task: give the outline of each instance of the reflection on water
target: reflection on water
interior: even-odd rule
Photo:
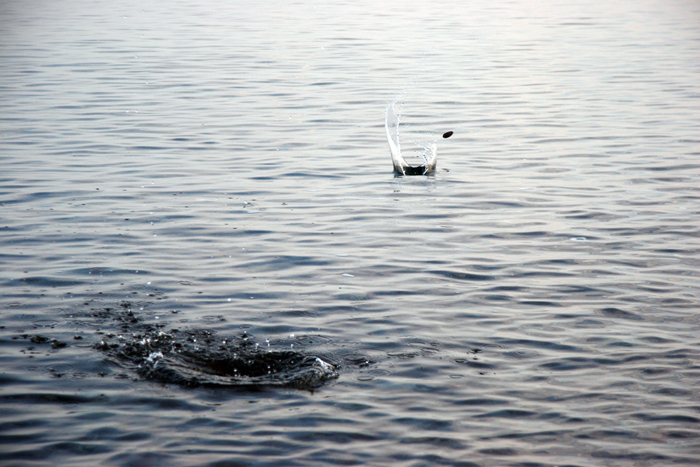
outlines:
[[[75,0],[33,7],[7,1],[0,12],[1,94],[0,246],[1,438],[7,465],[479,465],[698,465],[698,395],[698,142],[698,5],[694,2],[533,2],[373,3],[195,3],[86,2]],[[389,165],[386,108],[401,95],[400,154],[412,165],[424,164],[423,149],[438,139],[441,162],[431,177],[395,177]]]

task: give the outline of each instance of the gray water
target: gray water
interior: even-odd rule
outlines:
[[[0,3],[0,411],[0,466],[215,466],[264,465],[663,466],[700,464],[700,227],[700,6],[696,1],[396,2],[168,2],[104,1],[24,2],[11,0]],[[338,376],[311,390],[288,387],[186,387],[143,378],[136,365],[99,350],[101,343],[141,337],[123,318],[128,311],[139,326],[249,339],[264,350],[319,356],[336,365]],[[394,177],[384,126],[385,107],[400,100],[402,150],[438,140],[437,172],[432,176]]]

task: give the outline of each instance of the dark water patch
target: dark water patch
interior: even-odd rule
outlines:
[[[372,295],[360,293],[343,293],[341,294],[336,294],[335,296],[338,300],[361,301],[370,300]],[[408,292],[405,294],[415,294],[415,292]],[[403,295],[400,292],[395,295]]]
[[[36,192],[24,194],[20,196],[16,194],[16,198],[12,200],[4,200],[2,204],[28,203],[46,200],[51,201],[55,199],[68,198],[72,197],[77,198],[84,196],[92,192],[84,191],[63,191],[61,192]]]
[[[668,374],[672,370],[668,368],[645,368],[639,370],[640,373],[646,376],[662,376]]]
[[[4,374],[0,374],[0,387],[4,386],[17,385],[25,384],[25,380],[20,377],[6,373],[2,373]],[[0,431],[2,431],[3,427],[2,423],[0,423]]]
[[[669,438],[676,439],[689,439],[696,438],[700,437],[700,433],[696,432],[687,431],[679,430],[672,430],[665,433]]]
[[[348,432],[336,430],[325,430],[322,432],[308,432],[304,431],[298,432],[293,432],[288,434],[289,438],[299,441],[315,443],[320,442],[327,442],[335,444],[347,444],[355,442],[374,442],[381,441],[381,437],[376,435],[360,433],[361,432]],[[324,419],[318,421],[328,423],[333,421]],[[309,426],[319,426],[325,423],[316,423]]]
[[[464,406],[479,406],[502,405],[506,405],[510,403],[509,401],[503,399],[489,398],[469,398],[471,399],[459,400],[454,402],[455,405]]]
[[[481,467],[488,464],[479,464],[468,461],[461,461],[452,459],[437,455],[427,455],[417,456],[413,454],[404,453],[406,454],[394,454],[389,457],[400,464],[397,465],[404,465],[401,461],[409,461],[407,460],[415,461],[409,465],[428,466],[439,466],[462,467]]]
[[[475,418],[499,418],[512,419],[533,418],[537,416],[536,412],[524,410],[514,409],[505,409],[476,415]]]
[[[162,452],[151,452],[147,451],[141,452],[133,452],[129,451],[109,457],[110,465],[116,465],[124,467],[129,467],[163,465],[179,465],[179,459],[174,455]]]
[[[318,313],[313,311],[302,309],[290,309],[286,310],[281,310],[275,313],[277,316],[293,318],[302,318],[319,315]]]
[[[432,418],[404,417],[392,419],[393,422],[403,425],[411,426],[411,428],[429,431],[453,431],[453,424],[451,421],[439,420]]]
[[[138,270],[131,270],[115,268],[101,267],[90,267],[88,268],[79,268],[68,271],[68,273],[80,276],[92,275],[95,276],[120,276],[141,275],[148,274],[148,271]]]
[[[580,319],[582,315],[576,314],[561,313],[552,316],[552,319],[563,320]]]
[[[577,275],[573,273],[558,272],[532,271],[524,272],[515,272],[511,274],[511,277],[569,277]]]
[[[54,349],[61,349],[67,347],[69,344],[54,338],[50,338],[42,335],[33,335],[23,334],[18,338],[29,340],[30,343],[37,344],[43,344],[50,345]]]
[[[252,261],[246,266],[262,271],[275,270],[273,271],[283,270],[300,266],[326,266],[333,263],[331,261],[318,259],[313,257],[299,256],[276,256],[276,257],[264,259],[257,261]]]
[[[606,293],[605,291],[592,287],[567,284],[565,285],[557,286],[556,289],[558,292],[565,293],[582,294],[586,294],[586,296],[591,296],[591,292],[595,293],[594,297],[601,293]]]
[[[492,456],[515,456],[519,454],[519,451],[511,448],[486,448],[484,449],[480,449],[478,452],[485,455]]]
[[[302,346],[314,346],[328,344],[331,342],[331,338],[321,335],[300,335],[295,337],[295,345]]]
[[[482,297],[484,300],[493,301],[502,301],[506,302],[507,301],[512,301],[512,297],[510,297],[506,295],[485,295]]]
[[[542,260],[532,264],[536,264],[547,265],[549,264],[565,266],[568,265],[576,265],[580,264],[580,260],[568,259],[550,259],[546,260]]]
[[[688,415],[678,414],[660,415],[644,413],[638,413],[636,414],[632,414],[632,417],[647,422],[656,422],[660,421],[664,422],[683,423],[696,424],[700,423],[700,418]]]
[[[134,406],[147,407],[151,410],[170,410],[175,411],[184,410],[190,412],[205,412],[210,410],[209,404],[199,404],[188,401],[183,398],[164,398],[156,396],[150,397],[141,396],[133,397],[125,395],[109,396],[105,402],[108,407],[119,407],[130,408]]]
[[[3,458],[7,460],[40,461],[40,460],[51,459],[55,460],[63,456],[92,456],[112,452],[113,448],[102,444],[71,442],[60,442],[42,446],[41,448],[34,448],[27,450],[22,450],[4,454]]]
[[[0,395],[0,402],[16,404],[16,403],[35,404],[59,404],[63,405],[74,404],[103,404],[107,400],[106,396],[84,396],[71,394],[49,393],[26,393],[22,394],[12,394]]]
[[[327,173],[317,173],[301,172],[295,171],[297,172],[290,172],[282,174],[279,176],[284,177],[301,178],[306,179],[310,178],[331,179],[339,179],[344,177],[338,175],[334,175]]]
[[[465,272],[447,271],[430,271],[431,273],[441,275],[448,278],[469,281],[484,281],[495,280],[494,276],[485,275],[469,273]]]
[[[5,284],[8,286],[24,286],[47,287],[70,287],[84,284],[84,281],[74,280],[69,280],[50,277],[35,276],[33,277],[29,277],[7,281]]]
[[[299,446],[295,443],[278,440],[269,440],[264,446],[256,445],[247,453],[255,458],[269,457],[281,457],[286,455],[291,452],[294,452]],[[300,466],[304,464],[295,463],[292,466],[296,465]],[[286,463],[281,463],[277,465],[286,465]]]
[[[700,168],[700,165],[694,164],[677,164],[675,165],[666,165],[662,166],[648,167],[630,168],[630,170],[635,170],[652,171],[656,172],[661,171],[688,170],[691,170]]]
[[[475,209],[486,210],[490,210],[504,207],[515,208],[525,207],[527,204],[516,202],[498,202],[492,201],[490,202],[485,202],[476,204],[473,206]]]
[[[519,286],[496,286],[498,287],[494,287],[484,290],[496,292],[499,291],[521,291],[525,289],[525,287]]]
[[[652,393],[675,398],[683,398],[692,397],[695,391],[689,390],[676,388],[672,388],[666,387],[667,388],[662,388],[652,391]]]
[[[640,336],[639,339],[641,341],[653,344],[667,344],[676,342],[678,341],[671,340],[663,337],[657,336]]]
[[[497,339],[496,342],[505,348],[510,348],[520,346],[532,347],[556,351],[573,352],[582,352],[581,348],[549,341],[542,341],[523,339]]]
[[[412,437],[401,438],[399,441],[400,444],[423,444],[430,445],[442,448],[457,450],[466,449],[468,446],[463,442],[452,438],[428,436],[410,436]],[[451,462],[449,465],[453,465]]]
[[[527,232],[514,232],[513,235],[520,236],[534,237],[545,236],[549,235],[549,232],[543,231],[529,231]]]
[[[563,306],[559,303],[551,301],[537,300],[524,300],[519,302],[520,303],[524,305],[546,307],[560,307]]]
[[[455,359],[454,362],[460,364],[465,365],[470,368],[480,370],[493,370],[497,369],[497,365],[480,361],[475,360],[463,359]]]
[[[630,452],[626,450],[622,450],[619,452],[614,452],[604,450],[600,451],[591,452],[591,457],[595,458],[608,459],[628,460],[633,461],[643,462],[648,465],[648,463],[653,461],[656,462],[667,461],[671,463],[675,463],[671,457],[654,453],[634,452]]]
[[[613,259],[607,261],[612,265],[617,265],[633,267],[638,268],[648,268],[656,266],[655,262],[650,261],[640,260],[629,260],[625,261],[621,260],[611,260]]]
[[[211,330],[201,329],[166,329],[164,325],[143,324],[131,308],[131,303],[122,302],[113,319],[121,325],[122,334],[117,335],[109,333],[93,347],[104,352],[116,362],[125,365],[142,378],[163,383],[191,387],[247,388],[280,387],[313,390],[338,377],[338,363],[331,363],[330,358],[307,354],[292,350],[272,350],[266,345],[262,345],[246,334],[240,336],[224,337]],[[302,341],[302,345],[315,343],[310,337],[308,342]]]
[[[639,321],[643,320],[645,318],[635,313],[623,310],[613,307],[609,307],[600,310],[603,315],[608,317],[625,319]]]
[[[633,355],[628,357],[614,358],[591,358],[577,357],[561,358],[554,362],[545,363],[540,365],[540,368],[546,369],[552,371],[571,371],[589,368],[598,368],[606,366],[612,366],[621,365],[632,362],[639,361],[648,360],[650,357],[639,355]]]
[[[562,217],[572,219],[610,219],[614,217],[608,213],[598,212],[593,212],[573,213]]]
[[[693,248],[684,249],[666,248],[662,248],[658,249],[652,249],[653,252],[658,253],[665,253],[678,255],[682,255],[697,256],[700,250]]]
[[[364,299],[368,299],[372,296],[381,297],[386,296],[390,297],[413,296],[420,295],[424,295],[425,292],[421,290],[389,290],[385,291],[375,291],[371,294],[355,294],[365,297]]]

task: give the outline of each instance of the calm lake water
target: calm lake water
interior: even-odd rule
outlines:
[[[0,4],[0,436],[1,466],[310,466],[314,465],[471,466],[636,466],[699,465],[700,449],[700,3],[692,1],[283,2],[104,1],[10,2]],[[304,388],[281,375],[280,384],[217,373],[191,359],[201,354],[247,352],[301,359],[328,377]],[[438,141],[437,172],[431,176],[394,177],[384,124],[387,105],[395,101],[401,115],[400,138],[407,157],[419,156],[421,145]]]

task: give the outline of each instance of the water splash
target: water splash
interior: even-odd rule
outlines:
[[[395,110],[396,100],[387,106],[385,120],[385,127],[387,138],[391,153],[394,169],[397,174],[404,175],[425,175],[435,172],[437,161],[437,145],[434,140],[430,146],[426,147],[414,142],[417,145],[423,148],[422,156],[424,160],[423,164],[416,166],[412,166],[405,160],[401,151],[399,137],[399,131],[400,117]]]
[[[116,339],[110,334],[93,346],[97,349],[103,351],[121,368],[130,368],[142,378],[163,383],[189,387],[240,388],[288,387],[306,390],[314,390],[339,377],[338,365],[326,357],[295,350],[276,350],[270,349],[270,341],[266,338],[267,348],[262,350],[260,344],[245,333],[241,336],[219,337],[215,331],[203,329],[166,329],[161,325],[144,324],[132,313],[128,302],[119,306],[129,311],[117,312],[116,316],[125,332]]]

